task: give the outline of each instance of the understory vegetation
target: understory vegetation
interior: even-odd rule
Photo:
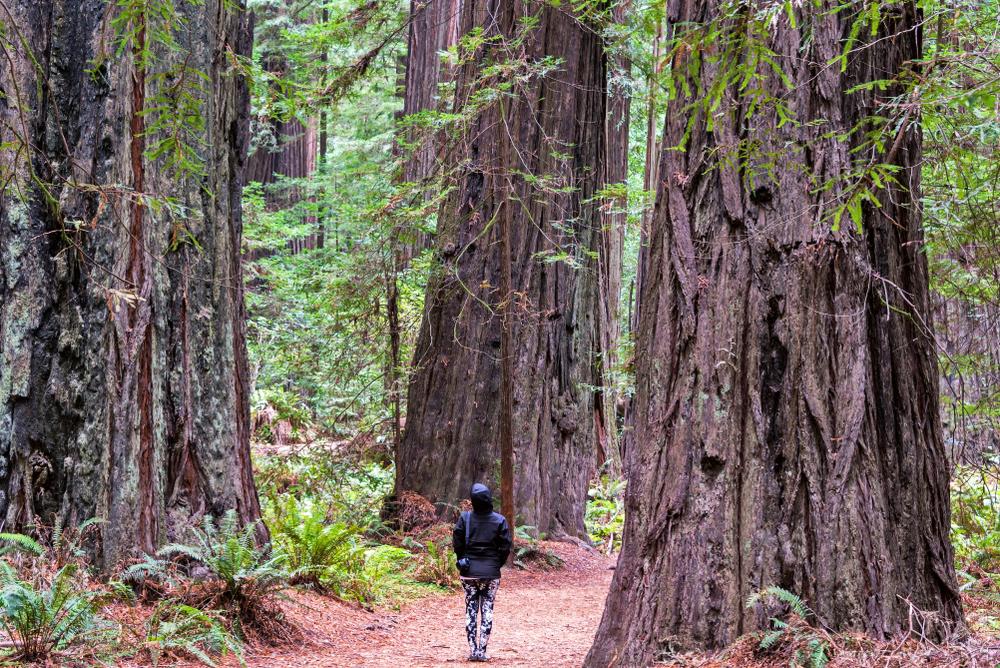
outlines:
[[[366,608],[394,608],[420,597],[452,591],[459,586],[451,544],[451,525],[440,523],[427,500],[414,498],[400,515],[409,518],[405,528],[383,521],[380,512],[392,486],[392,471],[379,464],[312,451],[299,455],[262,455],[256,461],[270,542],[260,545],[255,525],[241,526],[234,511],[219,517],[207,516],[181,540],[167,545],[107,577],[96,574],[87,558],[96,519],[71,528],[36,526],[27,533],[0,533],[0,625],[12,641],[3,658],[18,662],[55,662],[67,665],[114,665],[126,659],[158,666],[185,660],[211,665],[228,656],[242,657],[246,643],[288,643],[301,634],[284,612],[297,604],[294,593],[309,591]],[[524,527],[517,535],[515,567],[560,568],[561,560]]]
[[[233,514],[203,520],[184,541],[166,545],[155,554],[127,566],[109,580],[92,575],[84,548],[94,521],[73,528],[37,526],[31,534],[0,534],[0,624],[12,641],[5,658],[20,662],[57,661],[66,665],[114,665],[123,659],[142,660],[158,667],[184,658],[212,666],[224,656],[242,657],[245,642],[285,642],[296,637],[297,629],[283,616],[296,591],[311,591],[365,607],[395,607],[418,598],[457,588],[450,526],[441,524],[419,502],[405,514],[412,522],[405,532],[384,522],[379,513],[392,485],[392,471],[379,464],[308,451],[299,455],[267,455],[257,458],[271,543],[258,548],[253,526],[241,527]],[[1000,530],[991,475],[997,470],[961,468],[955,479],[953,539],[968,621],[973,632],[1000,632]],[[772,620],[772,628],[731,649],[726,656],[784,657],[785,665],[822,668],[835,656],[861,651],[863,643],[835,635],[819,626],[808,605],[793,592],[770,586],[750,598],[748,608],[763,602],[785,611]],[[594,546],[604,551],[616,550],[621,540],[624,482],[606,475],[592,483],[586,521]],[[561,560],[539,543],[530,526],[518,530],[514,564],[519,567],[560,568]],[[677,665],[702,665],[676,656]]]

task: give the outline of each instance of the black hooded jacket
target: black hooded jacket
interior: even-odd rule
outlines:
[[[468,557],[470,561],[470,568],[465,577],[481,579],[493,579],[500,578],[500,569],[506,562],[511,549],[512,541],[509,525],[502,515],[493,511],[491,492],[485,485],[477,483],[472,486],[470,496],[474,511],[469,514],[470,528],[468,545],[465,539],[465,513],[461,515],[453,530],[453,545],[457,558]]]

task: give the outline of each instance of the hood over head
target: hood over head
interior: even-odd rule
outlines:
[[[493,511],[492,496],[490,489],[486,485],[479,483],[475,483],[472,487],[470,493],[470,498],[473,508],[476,513],[489,513]]]

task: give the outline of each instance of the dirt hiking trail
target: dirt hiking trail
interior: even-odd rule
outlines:
[[[293,595],[293,601],[284,605],[288,615],[304,630],[304,640],[298,646],[251,649],[246,658],[249,668],[282,668],[294,666],[304,668],[364,666],[397,668],[465,665],[469,652],[465,637],[464,597],[461,591],[414,600],[398,611],[384,610],[366,611],[356,606],[309,594]],[[611,580],[613,560],[573,545],[547,542],[544,546],[565,560],[564,568],[550,571],[522,571],[506,567],[495,605],[494,626],[488,650],[489,663],[467,665],[508,666],[580,666],[592,642]]]

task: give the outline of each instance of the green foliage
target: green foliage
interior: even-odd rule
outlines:
[[[361,206],[349,216],[340,218],[337,234],[351,239],[330,239],[331,247],[294,254],[278,253],[256,264],[262,288],[248,295],[250,347],[258,369],[253,406],[260,439],[276,442],[273,424],[286,420],[293,440],[302,440],[310,426],[325,434],[370,433],[375,437],[370,446],[375,452],[389,453],[387,437],[391,414],[391,387],[386,386],[386,372],[389,356],[386,304],[386,265],[392,259],[376,252],[372,246],[384,246],[383,231],[370,226],[370,218],[364,213],[370,206]],[[399,291],[400,321],[408,334],[400,358],[408,359],[412,334],[420,317],[424,278],[423,261],[417,261],[396,276]],[[256,221],[269,219],[271,214],[250,214],[248,226],[252,230]],[[287,239],[301,236],[290,230],[279,234]],[[358,194],[359,190],[352,187],[340,192]]]
[[[391,604],[409,597],[414,589],[413,581],[408,576],[413,554],[404,548],[383,544],[365,548],[362,568],[351,574],[351,578],[346,584],[346,589],[352,598],[360,603],[371,605]]]
[[[268,523],[276,545],[286,556],[293,574],[292,584],[307,584],[329,591],[342,598],[354,598],[354,592],[350,591],[350,584],[364,565],[364,553],[363,540],[358,529],[343,522],[328,522],[325,510],[309,498],[301,499],[288,495],[282,505],[269,515]]]
[[[530,525],[519,525],[515,527],[514,544],[514,556],[513,563],[517,568],[526,569],[531,561],[543,567],[551,569],[560,568],[564,565],[563,559],[550,550],[545,548],[540,542],[546,536],[537,532],[537,528]]]
[[[460,579],[451,546],[443,541],[439,542],[430,537],[420,540],[408,536],[403,539],[403,546],[412,552],[416,558],[416,564],[413,568],[413,579],[418,582],[435,585],[447,589],[453,589],[460,586]]]
[[[178,177],[203,175],[203,160],[199,154],[205,129],[204,106],[209,82],[206,74],[190,65],[190,58],[177,35],[190,30],[187,16],[174,0],[117,0],[117,12],[113,14],[110,24],[114,34],[114,55],[119,58],[129,53],[136,69],[146,81],[145,91],[147,97],[143,108],[135,112],[143,117],[145,128],[145,160],[162,162],[167,171]],[[101,49],[91,70],[96,73],[110,55]],[[204,0],[193,0],[187,5],[200,6]]]
[[[272,552],[269,547],[257,548],[255,534],[256,526],[252,524],[241,528],[238,516],[234,510],[229,510],[218,522],[211,516],[205,516],[200,527],[194,531],[194,540],[193,544],[171,543],[158,550],[157,555],[162,558],[185,558],[196,562],[207,568],[212,575],[224,584],[226,597],[237,602],[271,599],[287,587],[289,574],[285,566],[285,556],[279,552]]]
[[[157,584],[160,592],[183,594],[184,601],[204,611],[222,609],[236,636],[243,638],[252,630],[266,637],[278,636],[283,629],[283,616],[276,602],[287,587],[293,574],[287,570],[285,555],[266,546],[260,549],[256,544],[255,525],[241,527],[237,514],[232,509],[217,521],[212,516],[206,516],[199,527],[193,529],[192,543],[171,543],[160,549],[155,558],[149,557],[123,570],[122,581],[142,585],[150,581]],[[201,581],[196,581],[178,566],[185,563],[199,565],[207,571],[208,577]]]
[[[26,535],[18,533],[0,533],[0,556],[6,555],[12,552],[18,551],[33,556],[40,557],[44,555],[46,551],[44,547],[34,539]]]
[[[921,3],[933,29],[925,32],[924,79],[918,87],[924,157],[920,174],[925,237],[931,284],[938,306],[935,319],[940,355],[945,431],[954,461],[978,465],[980,453],[997,450],[997,435],[1000,431],[1000,364],[997,324],[1000,304],[1000,216],[995,203],[1000,200],[1000,117],[995,113],[1000,95],[1000,80],[995,75],[1000,2],[991,1],[966,5],[935,1]],[[985,479],[996,490],[995,462],[987,463]],[[983,56],[992,62],[993,67],[983,67]]]
[[[614,478],[605,474],[592,483],[588,492],[585,522],[589,536],[595,545],[602,546],[609,553],[620,549],[624,526],[624,499],[626,480]]]
[[[51,527],[38,523],[26,527],[34,536],[18,533],[0,533],[0,556],[10,556],[13,561],[20,563],[26,560],[36,565],[43,565],[57,569],[71,563],[82,564],[87,560],[87,554],[83,544],[87,537],[104,521],[97,518],[91,518],[74,527],[64,527],[58,517]]]
[[[784,652],[789,658],[788,666],[806,668],[825,668],[832,657],[832,644],[824,632],[809,625],[808,620],[814,616],[812,610],[808,608],[799,596],[780,587],[769,586],[749,596],[745,607],[749,609],[762,605],[780,604],[788,608],[788,619],[784,620],[776,617],[770,618],[771,629],[758,634],[759,640],[758,650],[763,653],[771,653]]]
[[[222,613],[215,611],[204,611],[176,600],[166,599],[158,603],[152,614],[146,621],[146,634],[144,646],[154,668],[164,659],[190,658],[209,666],[215,666],[213,656],[242,655],[242,643],[227,630]]]
[[[97,614],[102,594],[86,589],[86,578],[81,578],[79,568],[74,564],[65,565],[50,576],[39,574],[25,581],[9,563],[0,560],[0,622],[13,644],[13,658],[24,661],[45,661],[55,653],[82,648],[106,647],[113,634],[113,628]]]
[[[308,450],[285,456],[258,456],[255,462],[258,490],[265,506],[266,517],[273,518],[288,495],[327,509],[328,518],[356,527],[365,534],[377,534],[386,532],[380,516],[383,501],[393,490],[394,470],[379,463],[365,463],[318,449]]]
[[[293,583],[311,586],[344,600],[355,601],[365,606],[393,605],[440,587],[454,586],[450,551],[431,540],[419,541],[407,536],[394,536],[382,523],[378,514],[384,499],[392,487],[392,471],[376,464],[365,466],[334,460],[324,453],[315,452],[290,458],[275,457],[260,461],[265,516],[276,546],[285,555]],[[399,541],[403,547],[381,542],[386,540]]]
[[[959,567],[968,569],[970,563],[979,571],[990,573],[1000,573],[1000,498],[1000,463],[994,455],[981,467],[958,467],[952,481],[952,512],[951,539]]]
[[[257,371],[253,405],[260,439],[276,441],[275,424],[285,422],[293,440],[307,439],[310,434],[372,434],[371,447],[385,453],[394,397],[403,386],[422,305],[427,260],[420,257],[402,267],[397,258],[402,245],[413,245],[424,231],[434,228],[428,212],[397,197],[398,156],[393,151],[400,100],[396,93],[397,58],[405,52],[406,7],[397,3],[374,3],[254,0],[251,4],[258,18],[251,79],[253,87],[252,153],[279,153],[293,137],[282,136],[281,123],[295,119],[328,134],[327,151],[317,156],[316,172],[305,178],[277,178],[272,184],[251,186],[246,197],[245,242],[257,259],[249,266],[256,279],[248,297],[250,356]],[[401,336],[399,362],[394,367],[389,344],[388,292],[397,287]],[[301,251],[288,249],[288,242],[323,230],[324,247]]]

